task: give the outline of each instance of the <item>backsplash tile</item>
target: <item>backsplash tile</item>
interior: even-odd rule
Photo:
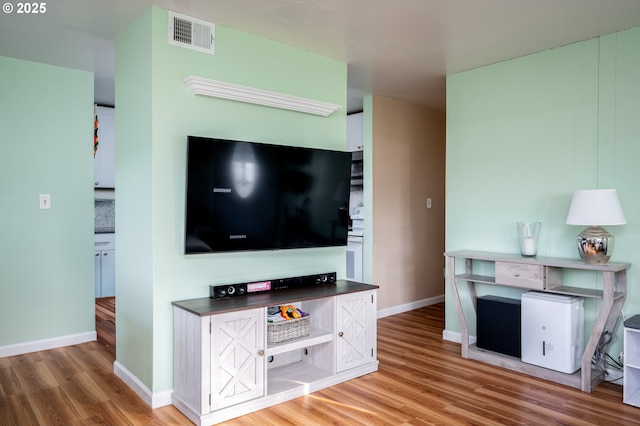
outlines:
[[[115,230],[115,200],[94,200],[94,223],[96,232],[104,231]]]

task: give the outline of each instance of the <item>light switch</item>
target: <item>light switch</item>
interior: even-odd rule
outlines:
[[[431,198],[427,198],[427,207],[428,209],[432,208],[432,200]]]
[[[39,197],[39,205],[40,209],[50,209],[51,207],[51,198],[50,194],[40,194]]]

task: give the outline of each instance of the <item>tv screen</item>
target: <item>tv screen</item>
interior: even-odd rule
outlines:
[[[185,254],[197,253],[341,246],[346,245],[348,224],[348,203],[350,188],[351,153],[347,152],[189,136],[187,154]]]

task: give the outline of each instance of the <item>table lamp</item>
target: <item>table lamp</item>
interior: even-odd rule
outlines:
[[[583,261],[588,264],[607,264],[613,250],[614,237],[600,226],[624,225],[626,221],[617,193],[616,189],[605,189],[601,190],[578,190],[574,193],[565,224],[588,226],[577,237],[577,243],[579,254]]]

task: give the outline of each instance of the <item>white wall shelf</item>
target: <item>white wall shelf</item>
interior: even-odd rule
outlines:
[[[317,115],[324,116],[328,116],[337,110],[341,106],[335,104],[299,97],[284,94],[240,85],[193,76],[187,76],[182,81],[194,95],[200,95],[232,100],[284,109]]]

